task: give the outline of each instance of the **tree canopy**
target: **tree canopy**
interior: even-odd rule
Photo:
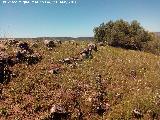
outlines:
[[[94,38],[96,42],[104,42],[108,44],[109,45],[116,47],[120,47],[128,49],[141,50],[143,49],[143,47],[147,42],[152,40],[152,35],[141,26],[140,27],[140,23],[135,20],[134,20],[130,23],[121,19],[114,22],[115,21],[108,21],[110,22],[100,24],[100,26],[94,28]]]

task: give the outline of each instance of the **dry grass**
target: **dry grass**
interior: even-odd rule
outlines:
[[[160,120],[160,57],[149,53],[147,53],[129,50],[124,50],[119,48],[115,48],[107,46],[103,47],[98,47],[98,52],[93,52],[93,59],[89,59],[79,63],[77,67],[74,69],[67,65],[63,65],[63,70],[60,74],[56,75],[52,75],[48,73],[48,69],[50,68],[51,64],[57,64],[58,60],[64,58],[71,56],[77,55],[87,44],[87,42],[80,41],[77,45],[66,42],[51,51],[47,50],[44,45],[40,41],[38,44],[39,48],[32,48],[37,51],[44,56],[41,62],[35,65],[26,67],[26,65],[22,64],[18,64],[11,68],[14,72],[19,74],[17,78],[12,79],[10,83],[6,85],[1,85],[3,88],[2,96],[0,102],[0,119],[5,120],[36,120],[41,119],[48,115],[52,104],[61,103],[65,105],[69,110],[72,114],[71,118],[74,120],[77,115],[74,107],[74,103],[73,99],[75,96],[78,101],[82,111],[83,115],[83,119],[90,120],[101,120],[99,119],[107,120],[117,120],[124,119],[122,120],[134,119],[133,112],[134,109],[138,109],[142,111],[144,120],[148,120],[153,118],[153,114],[159,117],[155,118]],[[107,111],[101,116],[95,113],[92,108],[98,92],[95,78],[98,74],[102,74],[102,85],[104,94],[104,104],[108,105]],[[7,51],[13,53],[13,49],[9,48]]]

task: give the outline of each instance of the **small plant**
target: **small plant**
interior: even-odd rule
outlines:
[[[40,104],[36,103],[35,102],[34,108],[34,112],[39,112],[42,108]]]
[[[1,108],[0,111],[0,115],[4,117],[7,117],[8,116],[8,112],[6,108]]]

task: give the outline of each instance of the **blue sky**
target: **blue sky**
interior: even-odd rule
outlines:
[[[16,4],[10,3],[1,3],[5,0],[0,0],[0,37],[30,37],[53,36],[69,36],[73,37],[88,36],[93,36],[93,28],[104,22],[111,20],[123,19],[129,22],[133,20],[138,20],[144,28],[150,31],[160,31],[160,0],[73,0],[75,2],[71,4],[60,4],[59,1],[61,0],[57,0],[59,2],[56,4],[43,4],[39,2],[42,1],[53,1],[51,0],[39,0],[38,4],[31,3],[32,0],[28,0],[30,3],[29,4],[17,3]],[[73,1],[71,0],[65,0],[68,2]],[[6,0],[7,2],[10,0]]]

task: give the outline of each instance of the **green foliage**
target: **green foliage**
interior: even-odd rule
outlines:
[[[7,116],[8,114],[7,109],[5,108],[1,108],[0,111],[0,116]]]
[[[160,55],[160,37],[157,37],[153,35],[154,39],[151,41],[150,41],[146,44],[145,45],[143,50],[147,52],[150,52],[157,55]]]
[[[109,21],[107,24],[103,23],[98,27],[94,28],[94,37],[97,42],[106,42],[110,45],[116,47],[120,47],[128,49],[141,50],[142,50],[144,46],[147,42],[152,40],[152,37],[150,33],[144,30],[144,28],[140,26],[140,23],[139,23],[135,20],[130,23],[121,19],[114,22],[113,21]]]

